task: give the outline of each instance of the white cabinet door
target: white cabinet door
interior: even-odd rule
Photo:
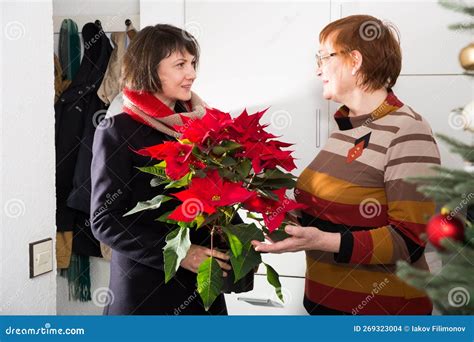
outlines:
[[[402,74],[442,74],[463,73],[458,61],[458,56],[460,49],[472,41],[472,35],[467,32],[462,33],[449,30],[447,25],[468,21],[468,16],[441,7],[436,0],[390,1],[351,1],[339,0],[332,2],[332,7],[337,10],[333,11],[333,20],[338,18],[354,14],[368,14],[393,23],[398,27],[401,34],[401,44],[404,59],[403,63]],[[339,11],[339,16],[335,15]]]
[[[327,137],[327,103],[322,97],[321,84],[316,76],[315,55],[318,48],[318,32],[329,22],[329,1],[312,3],[304,2],[254,1],[244,2],[188,1],[185,6],[186,20],[185,28],[195,35],[201,46],[201,58],[195,89],[209,105],[238,115],[245,106],[251,111],[270,107],[262,121],[272,124],[269,129],[274,133],[282,136],[282,140],[295,143],[295,155],[298,159],[296,163],[298,167],[297,173],[311,161]]]
[[[318,49],[318,34],[329,21],[330,1],[308,2],[252,1],[248,2],[187,1],[185,5],[185,28],[195,35],[201,46],[201,57],[195,89],[209,105],[236,115],[246,106],[250,112],[270,107],[261,121],[270,123],[269,131],[280,136],[283,141],[294,143],[297,171],[297,175],[309,164],[327,140],[328,126],[328,103],[322,97],[322,86],[316,75],[315,53]],[[304,276],[305,268],[304,252],[280,255],[265,255],[264,259],[270,263],[281,275]],[[259,272],[265,272],[265,268],[261,267]]]
[[[254,289],[250,292],[235,294],[226,294],[225,296],[229,315],[308,315],[303,306],[304,288],[304,278],[294,277],[280,277],[284,302],[280,301],[275,292],[274,287],[267,283],[266,276],[256,275],[254,282]]]

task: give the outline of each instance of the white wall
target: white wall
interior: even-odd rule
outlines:
[[[110,16],[126,14],[134,14],[139,13],[139,0],[79,0],[81,1],[73,0],[53,0],[53,16],[69,16],[73,19],[74,16],[82,16],[95,15],[99,17],[102,16]]]
[[[0,100],[2,109],[0,122],[1,132],[1,202],[2,208],[0,238],[0,278],[0,313],[9,315],[24,314],[50,315],[56,313],[56,271],[51,272],[29,280],[29,243],[46,238],[55,238],[55,184],[54,113],[53,104],[54,96],[53,61],[52,0],[39,1],[1,1],[1,78],[2,82]]]

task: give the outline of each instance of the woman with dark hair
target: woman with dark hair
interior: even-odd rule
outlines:
[[[392,89],[401,71],[401,52],[396,32],[393,27],[369,15],[354,15],[329,23],[320,34],[320,50],[317,55],[317,75],[323,80],[323,98],[343,104],[334,115],[338,128],[332,133],[323,149],[300,175],[295,192],[298,201],[307,205],[298,224],[284,227],[290,237],[282,241],[269,244],[253,241],[256,251],[280,253],[306,250],[307,265],[304,304],[309,314],[430,314],[433,306],[425,293],[406,284],[395,275],[397,260],[404,260],[421,269],[428,269],[424,254],[425,242],[419,237],[424,231],[426,219],[434,213],[435,204],[416,190],[416,185],[407,181],[408,177],[426,175],[432,166],[440,163],[439,152],[430,127],[425,119],[396,97]]]
[[[209,241],[209,236],[203,233],[191,236],[192,245],[174,277],[165,285],[163,252],[165,237],[174,227],[155,219],[174,208],[171,201],[164,203],[159,209],[122,217],[140,201],[144,201],[166,192],[164,187],[150,187],[151,175],[140,172],[137,167],[152,165],[157,162],[133,152],[180,136],[173,127],[182,124],[181,114],[190,118],[203,116],[205,103],[190,90],[196,77],[196,68],[199,58],[199,47],[194,37],[185,31],[170,25],[147,26],[140,31],[129,46],[123,61],[122,76],[124,104],[123,113],[103,120],[95,133],[93,148],[91,210],[91,223],[94,237],[112,248],[111,272],[107,304],[104,313],[109,315],[154,314],[172,315],[183,314],[227,314],[224,297],[221,293],[207,313],[196,289],[196,275],[199,264],[211,255],[218,259],[223,270],[230,270],[227,254],[204,247]]]

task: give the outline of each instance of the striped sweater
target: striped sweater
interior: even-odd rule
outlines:
[[[348,117],[348,108],[343,106],[334,115],[338,128],[330,136],[325,146],[298,179],[295,194],[296,200],[309,206],[303,211],[302,226],[315,226],[322,230],[341,233],[341,244],[339,253],[329,253],[318,251],[306,251],[307,265],[305,291],[305,306],[310,314],[429,314],[433,307],[425,293],[406,284],[394,274],[397,260],[406,260],[421,269],[428,269],[424,254],[424,244],[419,235],[424,232],[426,220],[434,213],[435,207],[434,203],[416,190],[416,185],[404,181],[408,177],[425,175],[431,172],[430,167],[440,163],[439,152],[430,127],[425,119],[397,99],[393,92],[389,92],[383,104],[370,114],[353,117]]]

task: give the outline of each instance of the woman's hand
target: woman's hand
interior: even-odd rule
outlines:
[[[296,225],[287,225],[285,228],[285,232],[290,235],[290,237],[278,242],[276,242],[269,244],[254,240],[251,242],[256,251],[261,252],[278,253],[295,252],[307,250],[318,250],[330,252],[339,252],[340,246],[340,233],[330,233],[322,231],[315,227],[304,227]]]
[[[222,269],[229,271],[231,270],[231,266],[228,263],[224,262],[230,259],[229,255],[216,250],[212,250],[208,248],[193,244],[190,247],[186,256],[181,262],[180,266],[192,272],[197,273],[200,264],[206,259],[212,255],[216,260]],[[227,272],[223,272],[224,277],[227,276]]]

